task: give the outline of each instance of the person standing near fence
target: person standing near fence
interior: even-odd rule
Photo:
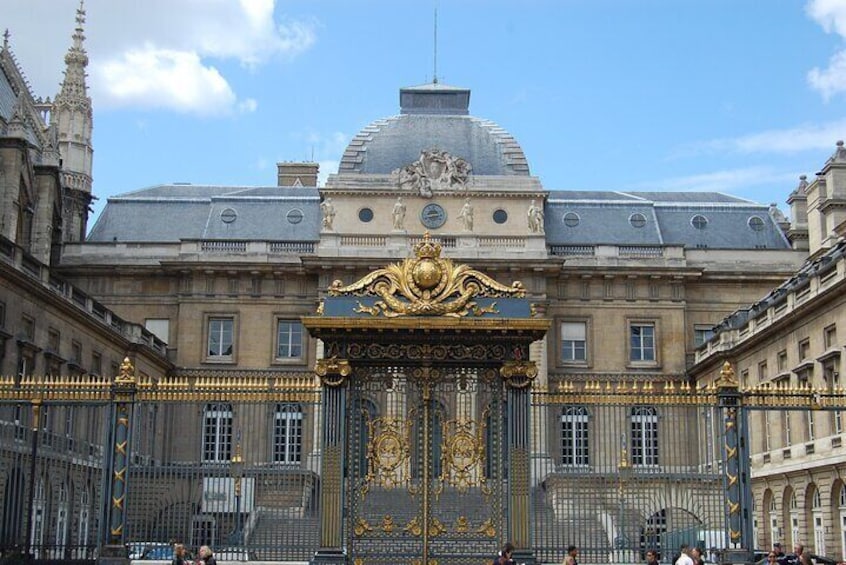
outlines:
[[[569,545],[567,549],[567,554],[563,561],[563,565],[578,565],[577,560],[578,550],[575,545]]]
[[[176,543],[178,544],[174,544],[174,552],[172,561],[170,565],[191,565],[191,561],[187,557],[184,545],[180,543]]]
[[[493,565],[515,565],[512,555],[514,550],[514,546],[509,542],[506,542],[502,548],[498,557],[493,561]]]
[[[205,545],[200,547],[198,557],[198,565],[216,565],[216,560],[213,555],[213,553],[209,546]]]

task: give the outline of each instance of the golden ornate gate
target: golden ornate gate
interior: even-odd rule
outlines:
[[[443,563],[437,556],[467,557],[470,562],[479,563],[479,550],[493,554],[504,529],[503,465],[500,457],[503,435],[501,380],[494,370],[452,370],[446,367],[391,367],[389,371],[375,367],[365,367],[354,373],[350,395],[347,505],[349,509],[347,547],[363,563],[423,563],[422,555],[430,557],[428,563]]]
[[[529,359],[529,345],[544,336],[550,322],[537,318],[520,282],[506,286],[475,270],[440,257],[441,246],[427,236],[415,248],[416,257],[376,270],[349,287],[336,280],[315,317],[303,318],[307,329],[324,342],[324,355],[315,368],[324,385],[323,446],[321,504],[321,547],[312,563],[399,564],[440,565],[482,563],[507,539],[527,553],[522,561],[531,562],[529,522],[529,390],[538,370]]]

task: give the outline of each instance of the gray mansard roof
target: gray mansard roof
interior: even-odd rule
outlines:
[[[770,214],[767,206],[721,193],[675,192],[551,191],[547,200],[545,212],[545,226],[547,243],[551,245],[678,245],[690,248],[739,249],[790,249],[790,244]]]
[[[175,242],[194,239],[280,241],[317,241],[319,237],[319,194],[316,188],[210,186],[206,185],[173,184],[156,186],[110,198],[88,237],[89,242]]]
[[[423,150],[438,149],[443,150],[470,163],[475,175],[529,175],[528,163],[522,149],[513,136],[492,121],[480,119],[469,115],[470,90],[434,83],[415,87],[403,88],[400,92],[401,114],[375,121],[360,131],[347,146],[339,165],[338,173],[386,174],[417,161]]]

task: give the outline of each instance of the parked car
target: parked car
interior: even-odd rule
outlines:
[[[813,562],[817,565],[846,565],[846,564],[843,560],[812,554],[810,556]]]
[[[141,541],[134,541],[126,544],[129,559],[134,560],[141,559],[145,552],[149,549],[156,547],[165,547],[169,544],[165,542]]]
[[[240,547],[224,547],[213,552],[217,562],[226,561],[256,561],[257,559],[255,551]]]
[[[145,560],[172,561],[174,557],[174,546],[166,543],[165,545],[159,546],[149,547],[145,550],[140,559]],[[185,557],[189,561],[193,560],[191,553],[186,550]]]

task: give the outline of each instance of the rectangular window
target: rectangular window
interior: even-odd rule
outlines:
[[[71,357],[70,361],[75,364],[80,365],[82,362],[82,346],[80,342],[73,341],[71,347]]]
[[[632,409],[631,424],[631,462],[633,466],[658,466],[658,422],[657,411],[651,407],[636,407]]]
[[[277,406],[274,421],[274,433],[273,462],[278,463],[292,464],[301,462],[303,436],[303,412],[298,404],[282,404]]]
[[[578,362],[586,360],[586,322],[561,322],[561,360],[564,362]]]
[[[303,336],[303,329],[302,325],[299,321],[285,320],[278,320],[277,325],[277,342],[276,357],[280,359],[302,358]]]
[[[34,369],[35,359],[33,350],[27,346],[20,348],[18,363],[18,374],[21,379],[31,376]]]
[[[48,349],[52,352],[58,354],[60,350],[60,335],[59,331],[51,327],[48,331]]]
[[[65,414],[65,418],[64,433],[67,438],[73,437],[74,427],[74,406],[64,406]]]
[[[787,361],[788,363],[787,355],[787,351],[782,349],[777,355],[777,368],[779,373],[785,372],[787,369]]]
[[[823,365],[823,374],[825,381],[828,385],[829,392],[834,392],[839,390],[839,373],[836,369],[834,362],[830,360]],[[840,434],[843,432],[842,419],[842,414],[840,410],[832,412],[833,428],[835,434]]]
[[[589,466],[588,412],[584,406],[570,406],[564,408],[561,418],[561,464],[565,466]]]
[[[203,425],[203,462],[227,462],[231,459],[232,451],[232,438],[233,416],[232,409],[229,404],[210,404],[205,407]]]
[[[630,360],[636,362],[650,362],[656,360],[655,349],[655,328],[654,324],[634,323],[630,327]]]
[[[694,325],[694,347],[697,348],[709,341],[714,335],[713,326],[705,325]]]
[[[234,322],[233,318],[221,318],[213,317],[208,319],[208,357],[215,358],[231,358],[233,352],[234,338],[233,334]]]
[[[810,343],[808,339],[806,339],[798,343],[798,351],[799,361],[804,360],[809,357],[810,347]]]
[[[771,432],[770,423],[770,410],[763,410],[764,430],[764,450],[767,452],[771,451],[771,439],[770,430]]]
[[[832,325],[824,328],[824,346],[826,350],[833,348],[837,346],[837,339],[836,326]]]
[[[5,327],[5,321],[6,307],[4,302],[0,302],[0,328]]]
[[[98,376],[102,375],[102,354],[97,351],[92,352],[91,363],[90,374]]]
[[[169,343],[169,319],[145,319],[145,328],[165,343]]]
[[[768,376],[768,366],[767,361],[763,361],[758,364],[758,380],[763,381],[767,380]]]
[[[34,341],[35,327],[35,323],[34,319],[27,316],[23,316],[21,322],[21,330],[25,340],[30,341]]]

